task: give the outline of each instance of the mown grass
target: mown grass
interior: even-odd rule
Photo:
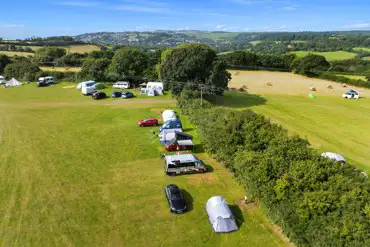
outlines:
[[[340,74],[336,74],[337,76],[341,76],[346,77],[350,79],[359,80],[367,81],[367,80],[366,76],[356,75],[350,75]]]
[[[175,105],[137,103],[124,108],[113,105],[106,105],[106,101],[98,101],[99,105],[89,106],[73,105],[77,99],[86,99],[73,89],[63,89],[61,85],[45,88],[36,88],[33,84],[18,88],[0,89],[0,176],[0,246],[247,246],[285,246],[284,242],[279,238],[271,224],[267,222],[259,208],[252,207],[246,208],[240,207],[235,203],[244,196],[243,190],[223,167],[204,153],[198,154],[212,169],[211,173],[173,177],[164,176],[163,161],[160,157],[164,149],[153,136],[151,128],[138,128],[135,124],[137,120],[149,117],[159,117],[160,111]],[[210,226],[205,209],[205,204],[208,198],[215,195],[222,195],[227,199],[238,219],[240,230],[231,234],[214,234]],[[177,216],[170,213],[163,192],[163,186],[174,182],[184,189],[184,193],[191,212]],[[195,135],[197,130],[183,117],[184,128]],[[46,104],[61,100],[71,103],[70,107]],[[45,103],[45,107],[39,107],[32,104],[35,100]],[[195,140],[198,145],[199,140],[196,135]]]
[[[295,53],[298,57],[303,57],[311,53],[314,54],[323,56],[329,61],[340,60],[344,60],[354,58],[357,54],[355,53],[343,51],[327,52],[319,52],[301,51],[295,51],[291,53]]]
[[[66,66],[68,67],[40,67],[40,69],[44,71],[57,72],[77,72],[81,71],[81,67],[70,67]]]
[[[370,98],[363,98],[359,100],[347,100],[343,99],[339,96],[325,96],[314,99],[310,99],[305,96],[277,95],[265,95],[262,100],[260,96],[236,93],[226,93],[223,101],[219,101],[219,104],[235,108],[243,108],[243,100],[244,102],[244,108],[249,107],[255,111],[262,114],[289,129],[292,133],[308,139],[314,147],[318,148],[322,152],[337,152],[341,154],[354,165],[364,170],[370,175],[370,158],[368,144],[370,141],[370,132],[368,127],[370,124]]]
[[[248,42],[251,44],[255,46],[256,45],[263,42],[264,41],[256,40],[258,41],[254,41]]]
[[[19,56],[23,56],[25,57],[30,56],[34,56],[34,53],[28,52],[21,52],[5,51],[0,51],[0,54],[4,54],[10,57]]]
[[[364,47],[356,47],[352,49],[358,51],[364,50],[362,51],[365,51],[370,52],[370,48]]]
[[[100,51],[100,48],[98,46],[94,45],[71,45],[73,46],[63,47],[67,49],[69,53],[88,53],[94,51]]]

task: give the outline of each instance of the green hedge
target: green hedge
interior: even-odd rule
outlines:
[[[366,88],[370,88],[370,81],[359,80],[351,79],[347,77],[343,76],[334,75],[330,73],[327,73],[323,72],[318,75],[319,78],[333,81],[343,83],[345,83],[349,85],[357,86]]]
[[[344,165],[321,157],[317,151],[311,148],[307,141],[296,136],[289,136],[287,130],[280,126],[272,123],[261,115],[256,114],[249,110],[238,111],[226,108],[214,107],[207,101],[200,107],[200,100],[188,97],[177,99],[183,114],[187,115],[192,123],[196,125],[201,139],[205,149],[232,171],[237,179],[246,189],[249,196],[259,201],[270,219],[283,228],[285,234],[295,243],[300,246],[356,246],[361,247],[370,245],[370,184],[366,176],[349,164]]]
[[[76,72],[68,72],[50,71],[42,71],[38,76],[38,77],[53,76],[57,82],[64,81],[72,82],[76,82],[77,79],[78,81],[78,73]]]

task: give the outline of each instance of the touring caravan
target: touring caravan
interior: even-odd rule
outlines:
[[[83,86],[84,88],[86,85],[91,86],[95,84],[96,84],[96,82],[91,80],[92,81],[88,81],[82,82],[78,84],[77,84],[76,88],[77,90],[81,90]]]
[[[174,110],[165,110],[162,114],[162,118],[164,123],[166,123],[168,121],[172,120],[176,120],[177,118],[176,114]]]
[[[157,95],[163,95],[164,86],[162,82],[148,82],[146,88],[152,90],[154,90],[154,93]]]
[[[96,92],[95,86],[96,82],[92,81],[87,83],[86,83],[82,85],[81,90],[82,94],[86,96],[89,95],[90,95]]]

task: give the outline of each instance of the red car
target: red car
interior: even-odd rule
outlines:
[[[165,148],[166,151],[178,151],[193,150],[194,147],[190,145],[185,145],[169,144],[171,145],[166,145]]]
[[[147,118],[149,119],[142,120],[137,123],[138,126],[141,127],[154,126],[158,126],[158,120],[154,118]]]

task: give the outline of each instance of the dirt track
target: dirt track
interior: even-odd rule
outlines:
[[[340,96],[351,88],[355,89],[360,92],[362,96],[370,95],[370,90],[362,88],[354,87],[349,85],[345,88],[339,83],[318,79],[314,79],[291,73],[281,72],[257,71],[239,71],[231,70],[232,78],[231,82],[229,84],[229,88],[236,88],[238,89],[246,84],[248,93],[256,94],[295,95],[306,95],[311,92],[309,87],[315,87],[317,91],[313,92],[319,96],[324,95]],[[328,89],[327,85],[332,85],[333,89]],[[272,86],[268,86],[267,83],[271,83]]]

